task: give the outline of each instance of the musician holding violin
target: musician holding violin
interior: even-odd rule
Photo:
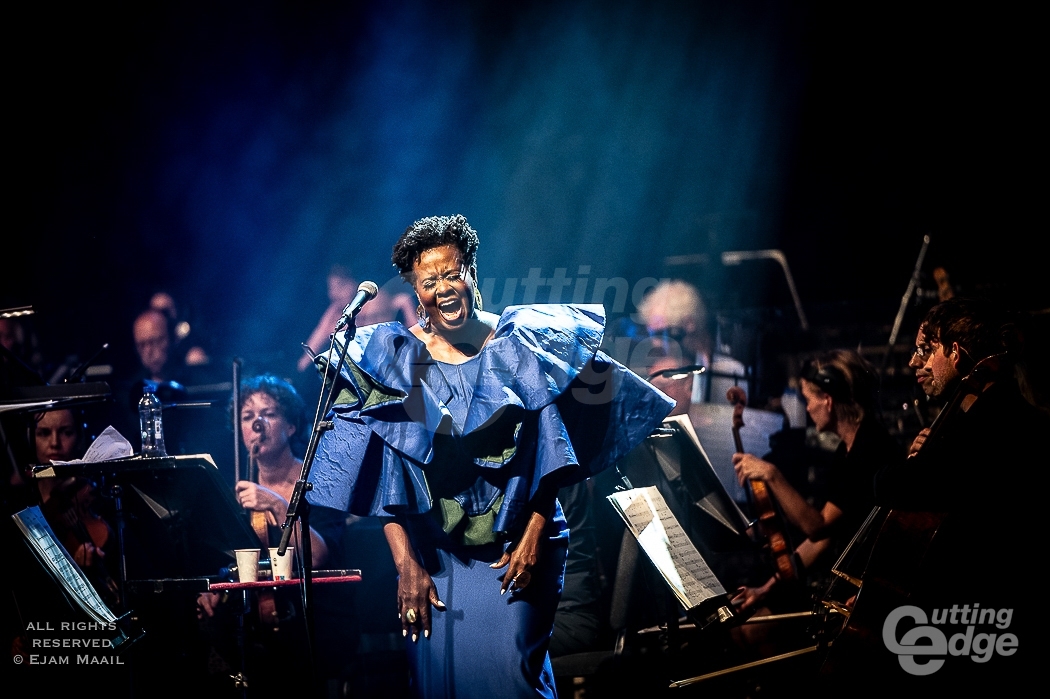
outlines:
[[[879,469],[903,458],[902,449],[875,417],[875,374],[872,366],[857,353],[850,350],[832,350],[805,365],[800,381],[807,411],[817,430],[835,433],[841,440],[833,462],[827,500],[819,509],[810,504],[788,481],[776,466],[751,454],[735,453],[733,462],[737,477],[745,488],[753,481],[758,481],[770,491],[785,519],[808,537],[794,549],[794,570],[780,571],[759,587],[743,587],[733,601],[742,609],[761,605],[786,578],[802,578],[818,560],[830,562],[828,551],[843,548],[874,506],[874,478]]]
[[[108,551],[114,548],[115,536],[111,527],[97,511],[98,500],[94,484],[86,478],[73,476],[66,478],[28,478],[36,487],[42,511],[56,535],[86,574],[105,602],[115,611],[120,606],[120,592],[116,574],[105,560]],[[47,464],[53,461],[68,461],[81,457],[86,447],[85,427],[80,417],[71,409],[58,409],[35,415],[32,429],[37,464]]]

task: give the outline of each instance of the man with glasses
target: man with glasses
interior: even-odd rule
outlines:
[[[716,348],[710,331],[707,310],[702,298],[696,287],[682,280],[664,280],[648,292],[639,305],[638,312],[648,335],[648,340],[636,354],[648,354],[650,358],[663,357],[679,358],[678,366],[697,364],[707,368],[703,374],[692,374],[691,403],[723,402],[728,388],[739,385],[748,393],[747,370],[743,363]],[[661,362],[661,368],[674,367],[673,361]],[[689,410],[687,405],[678,409],[682,412]],[[657,371],[652,367],[646,375]]]
[[[892,537],[881,535],[870,561],[888,560],[929,536],[929,543],[911,574],[900,577],[908,603],[929,613],[935,609],[989,608],[1014,610],[1010,629],[995,629],[996,633],[1012,633],[1019,641],[1017,652],[980,663],[957,653],[931,679],[972,689],[974,681],[988,688],[1012,686],[1027,668],[1038,641],[1033,608],[1021,581],[1031,577],[1029,559],[1034,551],[1026,535],[1036,530],[1029,524],[1042,492],[1033,484],[1046,462],[1045,436],[1050,433],[1047,415],[1025,400],[1015,378],[1014,356],[1019,349],[1013,327],[998,309],[987,302],[954,297],[933,307],[921,324],[910,363],[927,397],[945,405],[934,426],[919,434],[904,462],[886,467],[875,477],[876,503],[891,511],[935,513],[934,524],[923,531],[903,529]],[[952,626],[958,618],[941,629],[947,636],[967,632],[966,622]],[[973,633],[988,631],[980,626]]]

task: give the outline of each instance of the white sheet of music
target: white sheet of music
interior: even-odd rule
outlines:
[[[104,603],[65,548],[57,540],[52,530],[38,507],[34,506],[11,516],[32,547],[37,556],[61,585],[71,594],[81,608],[98,623],[114,623],[117,617]]]
[[[612,493],[608,498],[623,519],[643,550],[654,564],[685,608],[689,609],[714,596],[725,594],[724,589],[689,538],[655,486]]]

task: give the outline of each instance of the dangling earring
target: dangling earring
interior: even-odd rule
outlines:
[[[423,307],[422,304],[418,304],[416,310],[419,326],[425,330],[429,330],[430,324],[430,319]]]
[[[483,301],[480,290],[475,284],[474,289],[474,298],[475,304],[474,311],[483,311]]]

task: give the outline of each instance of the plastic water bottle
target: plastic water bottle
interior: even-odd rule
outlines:
[[[162,404],[155,394],[155,387],[147,383],[142,397],[139,402],[138,407],[140,423],[141,451],[142,455],[148,457],[162,457],[167,456],[164,440],[162,417]]]

